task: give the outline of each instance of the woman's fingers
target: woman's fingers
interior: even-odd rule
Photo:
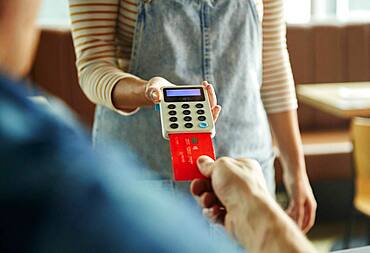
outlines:
[[[146,90],[146,95],[148,99],[152,101],[154,103],[159,103],[161,99],[160,90],[156,87],[148,87],[147,92]]]
[[[159,103],[161,100],[161,90],[160,92],[161,87],[166,86],[173,86],[173,84],[169,82],[165,79],[160,77],[155,77],[151,79],[150,79],[147,84],[146,86],[145,95],[147,99],[151,101],[155,104]],[[217,99],[213,86],[206,81],[202,82],[202,84],[206,89],[208,94],[213,120],[216,122],[220,113],[221,109],[221,105],[217,105]]]
[[[216,122],[218,118],[222,108],[221,107],[220,105],[216,105],[213,109],[212,107],[212,114],[214,122]]]
[[[303,204],[298,204],[297,207],[297,223],[300,228],[303,229],[303,221],[305,213],[304,212],[304,208]]]
[[[305,214],[305,218],[303,222],[303,229],[304,233],[307,233],[313,226],[315,222],[316,204],[309,201],[308,200],[305,204],[305,210],[306,208]]]
[[[161,87],[166,86],[173,86],[175,85],[171,83],[165,79],[160,77],[155,77],[151,79],[150,79],[146,85],[145,94],[146,97],[154,103],[158,103],[162,100],[160,91]],[[206,81],[205,81],[201,83],[204,86],[207,91],[208,96],[214,120],[216,121],[219,114],[220,110],[221,107],[217,105],[217,98],[213,86]]]
[[[206,89],[208,94],[211,110],[212,112],[213,120],[216,122],[220,113],[221,109],[221,105],[217,105],[217,99],[215,91],[213,87],[214,86],[210,84],[206,81],[203,81],[202,84]]]
[[[291,219],[295,221],[297,220],[297,216],[293,205],[289,205],[289,206],[286,210],[286,212]]]
[[[211,108],[214,108],[217,104],[217,99],[213,86],[206,81],[202,82],[202,85],[206,88],[208,95],[210,103]]]
[[[305,213],[302,223],[302,229],[304,233],[307,233],[309,229],[310,229],[312,225],[310,224],[311,222],[311,209],[306,205],[308,204],[306,201],[305,206]]]
[[[300,229],[304,231],[306,229],[306,225],[304,223],[307,218],[306,215],[308,215],[305,211],[304,204],[300,203],[297,203],[297,202],[293,200],[290,205],[286,212],[297,224]]]
[[[169,86],[173,86],[175,85],[171,83],[165,79],[161,77],[152,77],[154,78],[150,79],[146,85],[145,91],[145,95],[147,99],[151,100],[155,104],[160,102],[162,98],[161,97],[161,93],[160,91],[161,87]]]

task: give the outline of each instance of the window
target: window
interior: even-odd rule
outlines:
[[[311,18],[311,0],[284,0],[285,2],[285,13],[286,19],[288,23],[305,23],[310,22]]]
[[[289,23],[305,23],[311,21],[352,21],[365,20],[370,21],[370,0],[285,0],[286,6],[286,18]]]
[[[69,17],[68,0],[43,0],[42,3],[39,15],[38,23],[41,25],[47,25],[68,26],[69,24]]]
[[[285,2],[286,18],[288,23],[306,23],[311,21],[334,20],[346,21],[357,20],[370,20],[370,0],[284,0]],[[43,25],[69,25],[68,0],[43,0],[43,2],[40,14],[39,23]]]
[[[357,17],[370,19],[370,1],[368,0],[348,0],[349,3],[348,4],[349,15],[353,17],[353,18]]]

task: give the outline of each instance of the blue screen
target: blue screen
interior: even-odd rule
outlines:
[[[174,97],[191,96],[201,96],[201,90],[199,89],[175,89],[171,90],[167,90],[166,92],[166,95],[169,97]]]

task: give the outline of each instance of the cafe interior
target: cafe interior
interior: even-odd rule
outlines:
[[[332,252],[355,248],[365,249],[357,252],[370,252],[370,248],[365,247],[370,244],[370,0],[285,0],[285,17],[287,25],[287,44],[295,85],[295,89],[298,101],[298,117],[307,172],[317,203],[316,222],[307,236],[319,252]],[[68,105],[89,133],[93,125],[95,106],[81,90],[76,68],[76,59],[70,26],[69,8],[67,0],[44,0],[38,21],[41,32],[40,41],[32,68],[29,74],[29,90],[35,89],[35,85],[45,91],[44,95],[36,94],[33,99],[47,104],[50,96],[55,96]],[[289,198],[283,185],[282,166],[279,160],[279,151],[276,150],[277,157],[275,161],[277,202],[284,208],[288,206]]]

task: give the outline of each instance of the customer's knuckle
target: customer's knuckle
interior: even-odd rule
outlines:
[[[220,165],[225,165],[229,163],[230,163],[230,158],[226,157],[222,157],[220,158],[215,162],[218,163]]]

